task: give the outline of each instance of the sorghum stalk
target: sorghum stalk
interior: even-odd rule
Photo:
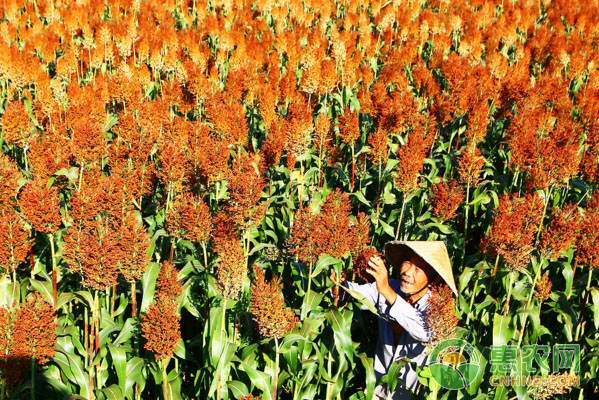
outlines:
[[[327,372],[330,378],[332,375],[332,357],[331,352],[328,353],[327,368]],[[326,399],[330,400],[332,396],[331,393],[331,382],[327,382]]]
[[[403,218],[405,208],[406,198],[406,194],[404,193],[402,197],[402,204],[400,213],[400,217],[398,223],[397,230],[395,236],[395,240],[398,240],[399,234],[400,234],[401,226]]]
[[[544,262],[544,257],[541,257],[538,269],[533,280],[532,287],[528,295],[524,310],[528,310],[534,291],[535,293],[537,283],[541,273],[542,266]],[[526,326],[528,314],[525,312],[523,319],[522,326],[519,339],[518,338],[518,343],[517,347],[519,348],[520,345],[524,336],[524,333]]]
[[[380,205],[381,185],[382,187],[381,176],[381,163],[379,163],[378,168],[378,190],[377,201],[376,220],[376,227],[378,227],[379,223]]]
[[[511,296],[512,288],[514,281],[514,279],[515,271],[511,271],[510,274],[510,281],[509,283],[507,297],[504,308],[504,316],[507,315],[509,308],[509,303]]]
[[[308,295],[311,290],[312,276],[312,271],[313,263],[309,263],[308,280],[308,285],[306,293],[306,297]],[[302,314],[302,319],[306,317],[307,311],[306,309],[307,305],[307,301],[302,302],[302,311],[301,316]]]
[[[350,191],[353,192],[354,188],[355,170],[355,153],[354,144],[351,144],[352,161],[351,170],[351,187]]]
[[[465,202],[465,215],[464,234],[461,259],[462,266],[464,265],[465,251],[466,251],[467,237],[468,218],[469,210],[469,198],[470,186],[470,182],[468,182],[467,187]]]
[[[575,341],[578,341],[581,333],[582,323],[582,321],[590,293],[590,289],[592,277],[593,269],[591,269],[593,268],[589,269],[589,275],[585,292],[585,296],[579,313],[578,322],[575,338]]]
[[[35,356],[32,356],[31,361],[31,400],[35,400],[35,373],[36,369]]]
[[[53,298],[54,304],[53,302],[54,307],[56,307],[57,301],[57,275],[55,257],[55,250],[54,246],[53,233],[49,233],[48,238],[50,242],[51,252],[52,271],[53,283]]]
[[[220,336],[220,343],[223,343],[223,338],[224,334],[226,337],[226,331],[225,327],[226,321],[226,308],[227,298],[223,296],[223,309],[221,325]],[[217,400],[221,400],[222,382],[222,378],[219,373],[218,383],[217,388]]]
[[[114,312],[116,296],[116,286],[118,285],[113,285],[112,288],[112,293],[110,309],[111,311],[111,317],[114,317]]]
[[[161,363],[162,375],[162,380],[163,392],[164,400],[168,400],[168,383],[166,369],[168,361],[168,359],[164,359],[159,363]]]
[[[299,210],[301,211],[303,207],[303,189],[304,171],[304,167],[303,162],[304,161],[300,160],[300,176],[298,184],[299,184],[298,193]]]
[[[133,318],[137,318],[137,308],[136,289],[136,283],[134,280],[132,283],[131,281],[131,285],[132,305],[132,316]]]
[[[279,344],[278,339],[275,335],[274,339],[275,341],[275,367],[273,375],[273,400],[277,400],[277,388],[278,384],[279,364],[279,356],[280,358],[279,349]]]
[[[206,243],[203,241],[201,244],[203,252],[204,263],[204,267],[208,272],[208,261],[207,256]]]
[[[86,352],[86,354],[87,355],[90,346],[89,341],[89,319],[88,312],[87,308],[85,308],[84,313],[84,345]],[[85,366],[87,369],[88,363],[88,357],[86,356],[85,361]]]
[[[476,292],[482,271],[482,266],[481,266],[475,282],[474,288],[471,294],[471,298],[469,307],[469,311],[467,317],[466,326],[469,322],[472,314],[472,309],[474,301],[474,299],[476,296]]]
[[[82,178],[84,165],[83,160],[81,163],[79,177],[78,187],[78,191],[80,191],[82,182]]]
[[[537,244],[538,243],[542,227],[543,227],[543,221],[546,214],[547,208],[552,190],[553,189],[553,185],[551,185],[548,190],[546,194],[547,194],[544,202],[544,207],[541,219],[540,220],[539,225],[536,236],[535,244]]]

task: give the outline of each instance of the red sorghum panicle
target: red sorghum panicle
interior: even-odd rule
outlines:
[[[455,336],[455,329],[459,321],[454,310],[454,299],[452,290],[447,285],[441,284],[430,289],[430,296],[428,299],[428,306],[426,313],[425,321],[429,330],[431,335],[429,344],[432,349],[439,343],[444,340]]]
[[[132,282],[140,279],[150,261],[150,256],[148,253],[151,243],[151,239],[149,234],[145,229],[134,213],[130,212],[122,222],[119,231],[119,250],[120,254],[119,261],[119,271],[128,282]]]
[[[23,374],[30,366],[30,362],[18,354],[16,352],[14,341],[15,321],[18,310],[15,308],[16,302],[12,307],[0,306],[0,379],[4,379],[7,391],[10,393],[11,390],[21,385],[23,380]]]
[[[223,296],[229,299],[236,299],[242,288],[246,275],[246,259],[238,237],[234,235],[231,235],[219,242],[217,246],[215,242],[215,250],[219,255],[216,285],[217,291]]]
[[[317,232],[318,226],[320,226],[320,215],[311,212],[308,207],[297,213],[294,220],[294,224],[291,231],[289,242],[292,247],[290,251],[301,260],[311,264],[319,258],[319,249],[317,239],[317,235],[312,234]],[[316,232],[312,232],[314,228]]]
[[[39,364],[45,364],[54,356],[56,349],[56,331],[57,325],[54,307],[48,302],[44,298],[40,293],[35,292],[27,296],[24,303],[20,305],[16,313],[13,337],[13,348],[15,356],[29,358],[34,357]]]
[[[409,133],[405,145],[397,147],[397,157],[400,161],[394,178],[396,187],[404,193],[413,193],[417,188],[419,174],[423,167],[426,155],[430,147],[431,142],[424,129],[418,129]]]
[[[168,298],[158,297],[155,303],[149,306],[147,311],[143,316],[141,324],[142,335],[146,341],[144,346],[146,350],[151,351],[157,360],[161,360],[166,359],[172,356],[178,342],[181,338],[180,323],[180,316],[177,312],[177,304]]]
[[[84,226],[70,226],[64,237],[64,247],[63,256],[69,268],[72,272],[81,274],[83,278],[82,284],[86,287],[90,287],[97,290],[103,290],[116,284],[119,271],[119,262],[121,258],[121,253],[119,245],[119,232],[109,225],[105,225],[100,221],[94,221]]]
[[[18,266],[21,262],[25,261],[27,255],[32,246],[32,242],[29,237],[29,230],[25,229],[23,220],[16,212],[10,209],[4,210],[0,208],[0,265],[2,268],[2,273],[12,273]]]
[[[169,232],[171,236],[178,238],[182,237],[193,242],[200,243],[206,243],[209,239],[211,231],[211,215],[208,205],[203,202],[201,198],[189,192],[185,192],[175,198],[172,207],[168,212],[166,216],[166,228]]]
[[[183,288],[178,275],[179,271],[171,262],[163,261],[158,275],[156,284],[157,296],[165,298],[174,301],[182,294]]]
[[[22,148],[28,140],[29,135],[32,133],[34,127],[31,121],[27,110],[21,101],[12,101],[7,104],[4,114],[2,116],[2,129],[5,142],[10,145],[14,145]]]
[[[11,206],[16,204],[13,199],[16,198],[18,185],[18,181],[23,177],[13,160],[0,152],[0,208],[10,208]]]
[[[315,262],[322,253],[340,259],[349,252],[354,254],[364,248],[368,241],[368,235],[370,224],[367,218],[361,212],[356,219],[351,216],[351,206],[348,194],[337,190],[329,194],[319,213],[313,213],[308,207],[297,213],[290,235],[290,242],[292,246],[292,253],[298,256],[303,261],[310,263]]]
[[[160,163],[160,168],[157,174],[158,178],[164,183],[166,188],[170,188],[173,193],[180,193],[183,189],[183,184],[185,177],[185,173],[187,157],[187,139],[183,129],[176,132],[182,136],[171,133],[165,140],[158,155]],[[171,129],[175,129],[176,125]]]
[[[507,268],[511,271],[525,269],[530,259],[530,254],[534,249],[535,236],[542,216],[543,202],[541,198],[535,194],[529,194],[522,196],[505,194],[500,199],[498,212],[482,244],[483,249],[493,256],[498,255],[502,257]]]
[[[551,293],[552,287],[552,283],[549,278],[548,273],[545,273],[541,278],[537,284],[535,290],[534,296],[539,299],[540,302],[543,302],[549,298]]]
[[[475,145],[471,146],[470,145],[465,149],[464,149],[458,158],[458,172],[461,182],[474,186],[479,183],[481,174],[485,163],[485,159],[480,152],[480,150]]]
[[[262,197],[262,192],[265,186],[266,182],[262,175],[264,171],[264,165],[259,154],[254,154],[242,153],[233,160],[229,182],[229,186],[230,194],[227,209],[240,232],[244,232],[248,229],[256,226],[262,221],[267,209],[267,201],[261,201]]]
[[[554,373],[543,377],[541,385],[537,385],[533,387],[533,390],[530,394],[534,400],[544,400],[553,398],[557,395],[567,393],[576,382],[579,382],[579,378],[575,374],[567,373]]]
[[[553,212],[553,217],[548,227],[544,230],[542,238],[540,242],[540,250],[545,256],[555,258],[559,257],[566,252],[575,242],[581,226],[581,216],[577,209],[577,204],[564,205],[562,209],[556,208]]]
[[[456,215],[457,210],[459,206],[464,200],[465,197],[463,188],[454,180],[453,180],[448,183],[444,181],[434,184],[432,188],[432,194],[430,201],[433,210],[433,214],[442,221],[452,220]]]
[[[382,257],[380,253],[373,247],[369,247],[357,254],[353,261],[353,270],[354,276],[367,282],[373,282],[374,280],[373,276],[367,272],[367,269],[372,269],[367,265],[371,257],[376,256]]]
[[[287,166],[289,170],[293,170],[297,157],[305,152],[309,147],[311,138],[311,134],[314,128],[311,111],[311,107],[306,103],[296,97],[289,105],[286,117],[282,120],[282,129],[286,136],[287,140]]]
[[[379,126],[373,134],[369,136],[368,141],[370,148],[370,152],[369,157],[375,165],[384,167],[389,157],[390,153],[388,143],[388,134],[386,130]]]
[[[28,182],[24,187],[19,195],[18,203],[26,219],[33,227],[37,231],[43,233],[52,233],[59,229],[61,223],[60,208],[60,201],[58,195],[58,191],[54,186],[48,187],[46,179],[40,178],[34,178],[34,180]]]
[[[259,266],[254,265],[254,269],[256,276],[252,284],[251,311],[254,316],[254,320],[262,337],[277,338],[281,338],[290,330],[294,328],[299,321],[292,309],[286,308],[284,298],[281,291],[282,285],[278,278],[274,278],[270,283],[265,282],[264,274]]]
[[[240,397],[240,399],[238,400],[262,400],[262,397],[255,397],[251,394],[248,394],[250,395]]]
[[[283,154],[283,151],[287,144],[287,138],[284,131],[282,130],[280,122],[275,121],[271,126],[261,149],[265,162],[265,167],[267,168],[278,165]]]
[[[358,140],[360,136],[359,121],[359,115],[356,111],[352,112],[349,108],[346,108],[343,113],[339,116],[339,120],[338,124],[339,128],[339,136],[343,142],[347,144],[352,145]]]
[[[84,118],[74,123],[71,141],[71,151],[76,160],[79,164],[92,165],[99,164],[101,159],[106,155],[106,143],[101,123],[92,118]]]
[[[69,160],[71,156],[71,150],[68,142],[68,138],[54,132],[46,131],[44,136],[31,141],[29,144],[29,149],[27,153],[30,168],[34,175],[47,179],[60,170],[64,168],[69,168]]]
[[[599,269],[599,196],[594,196],[588,203],[584,212],[584,216],[581,224],[581,228],[577,240],[577,254],[578,264],[587,265],[595,269]]]

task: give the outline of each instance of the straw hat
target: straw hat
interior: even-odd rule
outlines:
[[[385,244],[384,251],[386,257],[392,266],[399,267],[409,252],[411,250],[427,262],[443,279],[457,296],[458,294],[452,271],[452,268],[445,243],[441,241],[390,241]]]

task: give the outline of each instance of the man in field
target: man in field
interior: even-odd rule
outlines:
[[[368,272],[374,277],[375,282],[362,285],[346,281],[340,283],[345,287],[361,294],[376,307],[380,315],[378,322],[379,329],[374,368],[377,379],[387,374],[393,362],[406,358],[420,367],[427,363],[428,354],[426,350],[426,344],[430,339],[430,333],[425,322],[425,316],[430,287],[444,281],[457,296],[457,291],[445,243],[438,241],[393,241],[387,243],[384,248],[385,257],[398,273],[398,279],[389,279],[389,274],[384,261],[376,255],[370,259]],[[379,385],[375,389],[375,398],[384,399],[411,399],[411,391],[417,390],[418,382],[417,375],[414,368],[409,362],[399,371],[397,388],[392,393],[384,386]],[[334,282],[340,284],[334,271],[329,278]],[[340,295],[346,292],[342,289]]]

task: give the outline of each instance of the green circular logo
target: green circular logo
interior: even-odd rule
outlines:
[[[429,368],[433,379],[441,386],[447,389],[456,390],[465,388],[474,382],[480,371],[480,355],[477,349],[469,343],[461,339],[447,339],[438,344],[431,353],[429,361]]]

